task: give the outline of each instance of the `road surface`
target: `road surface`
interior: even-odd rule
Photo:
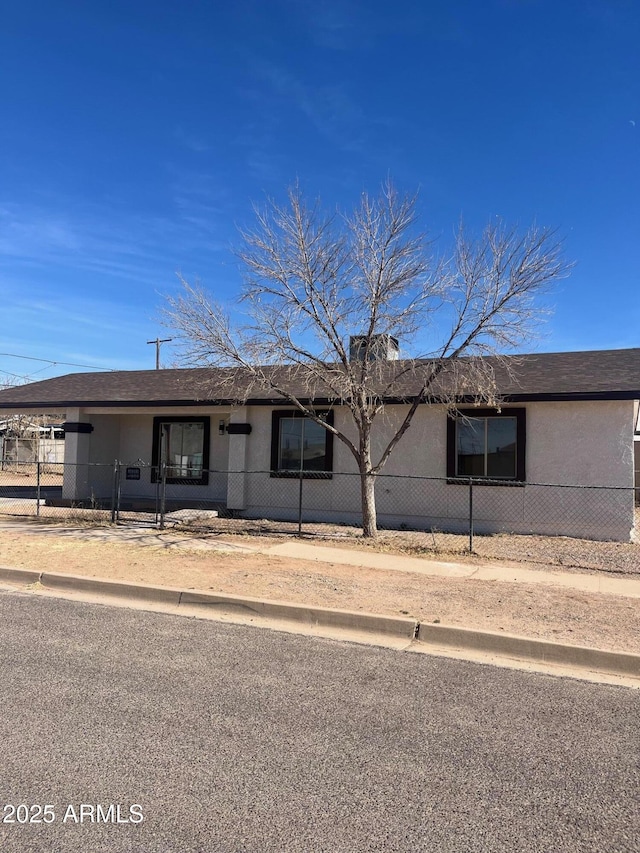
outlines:
[[[640,848],[640,692],[630,690],[238,626],[4,591],[0,595],[0,782],[1,798],[0,849],[5,853],[92,851],[156,853],[272,853],[355,853],[374,851],[458,853],[600,851],[637,853]]]

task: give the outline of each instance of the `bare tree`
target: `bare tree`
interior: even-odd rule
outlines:
[[[324,214],[318,202],[308,207],[298,185],[289,190],[287,205],[269,201],[265,209],[255,209],[256,228],[242,232],[243,246],[239,253],[246,275],[241,301],[245,307],[246,324],[234,324],[202,287],[183,282],[182,294],[168,299],[163,321],[181,337],[183,364],[225,366],[230,389],[242,387],[245,400],[253,388],[269,389],[334,435],[352,453],[360,473],[363,535],[376,536],[375,480],[421,406],[433,402],[452,408],[463,393],[480,403],[498,406],[494,375],[497,355],[520,344],[542,313],[535,297],[570,270],[553,231],[533,226],[523,234],[498,222],[488,226],[479,241],[470,240],[460,227],[450,258],[436,258],[423,233],[416,233],[416,196],[401,196],[387,183],[375,199],[364,194],[352,215]],[[405,415],[374,459],[372,440],[374,426],[389,399],[406,401]],[[320,396],[348,409],[347,425],[328,423],[313,404]],[[412,356],[393,359],[381,357],[398,339]]]
[[[4,390],[15,386],[21,384],[20,378],[12,374],[5,374],[0,371],[0,390]]]
[[[27,431],[33,420],[33,416],[17,415],[12,415],[3,420],[2,429],[6,436],[13,439],[26,437]],[[0,373],[0,390],[12,388],[26,383],[29,379],[9,373]]]

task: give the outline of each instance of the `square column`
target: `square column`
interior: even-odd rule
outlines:
[[[90,438],[93,428],[86,415],[82,415],[79,409],[72,409],[67,411],[67,419],[64,425],[65,431],[65,456],[62,495],[63,499],[72,502],[86,500],[91,497],[89,478]]]
[[[229,436],[228,474],[227,489],[227,508],[241,510],[246,508],[248,444],[251,428],[248,422],[248,407],[240,407],[231,411],[229,426],[227,428]]]

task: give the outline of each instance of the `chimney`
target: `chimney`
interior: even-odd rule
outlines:
[[[368,357],[368,361],[381,360],[397,360],[399,356],[399,345],[397,339],[388,334],[371,335]],[[367,341],[367,335],[354,335],[350,337],[350,361],[362,361],[364,357]]]

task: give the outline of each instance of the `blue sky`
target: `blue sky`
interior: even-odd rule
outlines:
[[[552,297],[556,309],[537,348],[545,351],[640,346],[640,5],[634,0],[395,0],[262,0],[98,3],[26,0],[4,7],[0,35],[1,120],[0,125],[0,352],[56,361],[55,365],[0,354],[0,373],[40,379],[77,369],[64,363],[122,369],[153,368],[155,352],[146,340],[169,335],[157,322],[163,295],[177,289],[176,270],[192,281],[196,276],[223,302],[236,296],[242,277],[230,247],[238,244],[237,226],[252,224],[251,203],[282,194],[297,177],[310,196],[320,195],[327,206],[353,206],[362,190],[375,191],[388,174],[402,191],[419,190],[421,220],[444,249],[461,217],[475,230],[496,215],[524,227],[533,221],[558,228],[566,239],[566,254],[577,266]]]

